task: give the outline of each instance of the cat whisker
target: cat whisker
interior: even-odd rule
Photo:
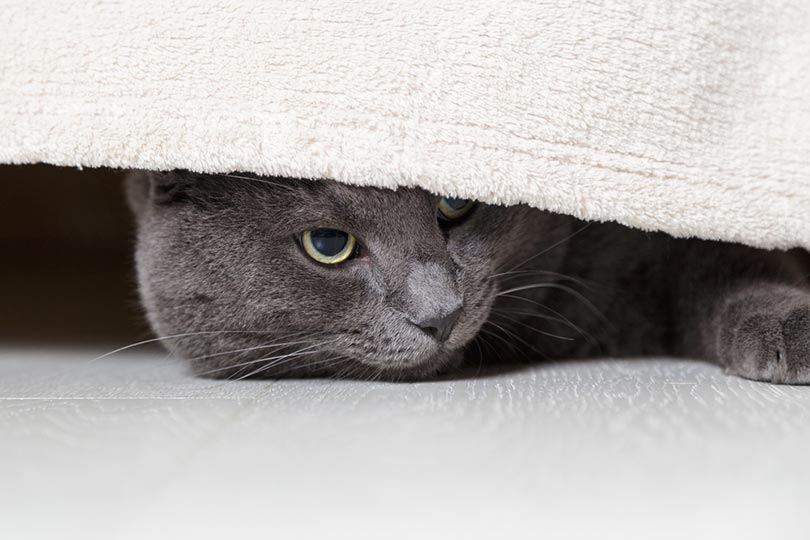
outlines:
[[[480,337],[480,343],[486,346],[492,347],[491,343],[490,343],[486,340],[485,333],[480,332],[476,335],[476,339]]]
[[[591,226],[593,222],[587,222],[584,226],[557,242],[537,253],[509,269],[511,271],[516,270],[531,261],[543,255],[564,244],[583,232]]]
[[[324,351],[312,351],[289,358],[284,358],[261,366],[255,370],[230,381],[234,382],[253,377],[261,373],[288,363],[301,357],[313,354],[319,354]],[[290,366],[286,369],[272,374],[273,377],[279,377],[285,374],[298,370],[306,369],[312,366],[329,363],[343,356],[337,356],[325,359],[321,359],[315,362],[306,363],[299,365]]]
[[[570,322],[566,319],[559,317],[517,310],[511,310],[499,308],[491,308],[492,313],[502,313],[511,314],[522,315],[530,317],[538,318],[567,325]]]
[[[558,316],[562,319],[568,323],[573,325],[574,323],[560,313],[544,304],[536,301],[532,299],[518,295],[505,294],[501,294],[500,297],[519,300],[527,302],[537,306],[550,312]]]
[[[340,371],[330,376],[330,378],[337,380],[349,378],[357,378],[358,374],[363,372],[364,368],[363,364],[357,363],[350,363]]]
[[[478,365],[476,370],[475,377],[479,376],[483,368],[484,359],[483,350],[481,343],[483,340],[482,335],[478,334],[473,338],[472,343],[477,347],[478,353]]]
[[[302,356],[309,356],[313,354],[322,354],[326,352],[317,348],[335,341],[330,342],[322,343],[311,346],[289,354],[270,358],[271,361],[261,366],[260,371],[274,368],[292,361],[296,358]]]
[[[300,341],[283,342],[279,343],[277,342],[244,348],[214,353],[195,357],[187,358],[188,361],[193,361],[207,359],[221,356],[275,348],[311,343],[311,339]],[[317,337],[320,335],[324,335],[323,333],[311,335],[306,332],[300,332],[286,336],[282,336],[278,339],[284,339],[298,335],[302,335],[307,334],[310,338]]]
[[[548,275],[560,278],[560,279],[570,281],[579,285],[586,289],[592,290],[593,289],[592,285],[578,278],[568,275],[552,271],[544,270],[515,270],[513,271],[503,272],[489,276],[489,279],[492,279],[503,276],[513,276],[506,279],[518,279],[522,277],[527,277],[535,275]]]
[[[211,374],[248,366],[252,366],[258,363],[267,362],[263,364],[261,370],[271,365],[274,365],[274,361],[277,361],[294,358],[308,355],[317,354],[321,351],[310,351],[302,352],[296,351],[296,352],[280,355],[260,358],[240,363],[223,366],[213,369],[197,373],[196,375],[201,376],[211,375]],[[238,371],[241,372],[246,371],[243,369]]]
[[[296,370],[299,369],[310,369],[313,367],[319,366],[327,364],[334,365],[339,364],[343,362],[352,360],[352,357],[342,355],[319,360],[299,366],[295,366],[289,369],[274,374],[274,376],[281,376]]]
[[[485,332],[486,334],[499,340],[505,344],[510,350],[517,352],[521,354],[528,360],[528,356],[519,348],[514,343],[510,341],[507,337],[512,337],[509,333],[499,325],[489,320],[485,322],[485,326],[486,324],[492,325],[495,329],[499,330],[505,334],[502,336],[496,332],[492,331],[487,331],[482,328],[481,332]]]
[[[247,366],[239,370],[236,374],[238,376],[236,380],[240,380],[252,377],[258,374],[280,366],[297,360],[302,357],[322,354],[324,351],[313,350],[315,351],[311,351],[290,353],[291,354],[261,359],[259,360],[267,363],[261,363],[258,368],[248,373],[241,375],[245,371]],[[252,362],[249,364],[254,365],[260,362]],[[301,366],[294,366],[295,368],[299,368]]]
[[[529,312],[518,310],[511,310],[499,308],[492,308],[493,313],[504,313],[518,315],[546,320],[565,325],[572,329],[593,344],[598,343],[596,339],[590,334],[564,316],[549,307],[526,298],[518,296],[507,295],[504,297],[525,300],[535,304],[540,307],[558,315],[557,317],[542,314]]]
[[[372,383],[380,380],[384,372],[384,370],[382,367],[378,366],[377,368],[372,371],[374,371],[372,375],[367,381]]]
[[[281,188],[288,189],[292,189],[293,186],[275,182],[261,178],[257,178],[245,176],[230,174],[223,174],[219,176],[235,179],[247,180],[268,185]]]
[[[339,380],[343,378],[353,366],[353,364],[349,364],[349,365],[343,368],[339,371],[335,373],[331,374],[329,378],[335,380]]]
[[[500,351],[492,342],[487,339],[486,340],[486,336],[494,336],[499,339],[503,339],[498,336],[482,327],[478,334],[481,338],[481,343],[490,348],[497,356],[499,361],[503,362],[504,360],[503,356]]]
[[[542,355],[543,353],[535,348],[535,347],[521,337],[516,333],[499,324],[489,320],[488,323],[498,328],[508,336],[518,341],[531,350],[537,353]]]
[[[171,335],[158,337],[145,340],[130,344],[119,348],[101,355],[88,361],[89,362],[95,362],[116,354],[136,347],[167,340],[206,335],[227,334],[237,333],[240,334],[256,334],[267,333],[263,331],[226,331],[211,331],[191,332]]]
[[[546,305],[531,299],[517,295],[503,295],[503,297],[526,302],[535,305],[552,313],[557,315],[565,321],[565,323],[588,339],[593,343],[598,343],[598,341],[590,334],[574,323],[569,319]]]
[[[311,350],[338,341],[338,337],[336,339],[307,346],[291,353],[255,359],[241,363],[224,366],[212,370],[208,370],[197,374],[201,376],[241,367],[253,365],[262,362],[268,362],[261,369],[267,369],[281,363],[281,361],[309,354],[316,354],[323,351]]]
[[[249,373],[236,379],[229,378],[222,381],[221,383],[204,388],[205,391],[215,390],[220,389],[229,384],[241,381],[245,379],[257,374],[261,371],[258,371],[254,373]],[[279,373],[278,375],[282,375],[296,369],[300,369],[300,366],[295,366],[288,370]],[[312,364],[322,363],[326,363],[334,358],[330,359],[327,359],[322,362],[316,362]],[[340,357],[334,357],[337,358],[342,358]]]
[[[605,316],[593,303],[578,291],[570,287],[557,283],[544,282],[515,287],[500,292],[495,296],[502,296],[517,292],[528,290],[545,288],[559,290],[570,294],[582,302],[584,305],[604,322],[608,324],[612,324]]]
[[[574,341],[575,339],[571,337],[567,336],[563,336],[544,331],[522,322],[516,319],[500,313],[493,313],[497,316],[512,322],[512,323],[517,324],[537,333],[545,336],[562,340],[567,341]]]
[[[258,349],[273,348],[279,348],[296,344],[304,344],[312,342],[310,341],[296,341],[298,342],[276,343],[270,343],[258,346],[215,353],[194,357],[186,357],[180,358],[175,355],[177,351],[175,349],[168,347],[168,353],[165,359],[165,363],[173,362],[178,360],[182,360],[186,362],[200,360],[230,354],[236,354],[234,360],[238,360],[247,352]],[[302,335],[307,335],[311,338],[315,338],[326,334],[324,332],[313,334],[303,331],[284,335],[277,336],[277,339],[287,339]]]

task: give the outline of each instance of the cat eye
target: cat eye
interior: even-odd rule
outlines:
[[[474,201],[466,199],[444,197],[439,202],[437,215],[440,220],[447,222],[452,222],[457,221],[464,217],[473,207],[475,203]]]
[[[330,265],[338,264],[346,261],[354,256],[357,250],[357,239],[349,233],[337,229],[321,228],[303,232],[300,236],[300,243],[305,253],[314,260],[320,263]]]

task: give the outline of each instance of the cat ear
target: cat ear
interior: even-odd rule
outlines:
[[[180,171],[167,171],[165,172],[147,172],[149,180],[149,197],[152,202],[158,204],[170,204],[183,201],[188,199],[187,190],[193,185],[194,181],[189,174],[184,173]]]

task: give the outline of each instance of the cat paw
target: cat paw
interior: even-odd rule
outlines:
[[[810,384],[810,301],[805,305],[785,309],[769,309],[741,317],[725,335],[721,349],[721,356],[728,372],[750,379],[782,384]]]

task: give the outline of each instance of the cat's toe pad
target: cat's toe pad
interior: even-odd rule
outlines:
[[[810,384],[810,305],[791,309],[784,313],[757,313],[744,318],[729,335],[729,341],[723,349],[725,364],[730,372],[750,379],[789,384]]]

